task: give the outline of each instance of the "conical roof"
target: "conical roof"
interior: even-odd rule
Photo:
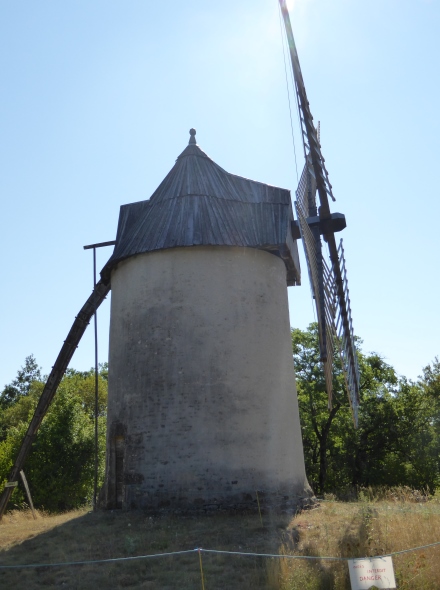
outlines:
[[[147,252],[169,248],[207,245],[252,247],[267,250],[283,258],[287,268],[287,282],[291,285],[300,283],[300,270],[296,242],[292,239],[291,228],[293,216],[289,191],[230,174],[214,162],[196,143],[195,130],[191,128],[189,144],[178,157],[174,166],[153,194],[149,200],[121,206],[115,249],[112,256],[103,271],[103,276],[108,276],[117,263],[132,256]]]

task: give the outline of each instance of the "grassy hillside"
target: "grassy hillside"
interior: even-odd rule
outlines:
[[[412,495],[388,494],[385,499],[371,501],[365,494],[361,502],[339,502],[330,498],[312,510],[305,511],[293,518],[263,515],[263,525],[258,515],[167,516],[151,517],[141,512],[105,512],[91,513],[84,510],[53,516],[41,513],[35,522],[29,512],[8,513],[0,525],[0,564],[51,563],[156,554],[197,548],[264,553],[356,557],[382,554],[434,542],[440,541],[440,503],[436,501],[415,501]],[[58,588],[86,590],[134,588],[138,589],[185,590],[202,588],[199,558],[197,551],[180,555],[121,562],[50,568],[40,567],[16,570],[0,570],[0,588],[24,587],[28,590],[39,588]],[[350,589],[346,562],[296,560],[211,554],[202,553],[205,590],[230,590],[261,589],[275,590]],[[416,589],[438,589],[440,576],[440,546],[393,557],[398,587]]]

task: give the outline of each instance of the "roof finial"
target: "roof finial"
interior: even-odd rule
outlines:
[[[196,133],[196,129],[192,128],[191,127],[190,132],[189,130],[190,136],[189,145],[194,144],[194,145],[197,143],[195,137]]]

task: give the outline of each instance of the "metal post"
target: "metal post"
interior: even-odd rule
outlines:
[[[95,468],[94,479],[93,508],[95,512],[97,510],[98,480],[99,453],[98,438],[98,424],[99,406],[98,391],[99,387],[98,358],[98,346],[97,323],[97,305],[94,311],[94,334],[95,356],[95,414],[94,418],[95,434]],[[115,245],[116,241],[108,241],[84,246],[84,249],[93,249],[93,285],[95,291],[96,285],[96,248]]]
[[[98,348],[97,325],[97,309],[95,306],[94,319],[94,330],[95,352],[95,463],[94,486],[93,507],[96,512],[97,507],[97,498],[98,476],[98,414],[99,410],[98,397]],[[96,249],[94,246],[93,251],[93,271],[94,291],[96,287]]]

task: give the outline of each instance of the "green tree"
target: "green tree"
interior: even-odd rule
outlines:
[[[396,400],[399,405],[399,427],[402,431],[401,459],[409,486],[429,488],[431,491],[440,486],[440,362],[436,357],[433,363],[423,368],[423,376],[415,383],[403,381]]]
[[[330,459],[338,454],[342,441],[332,433],[350,427],[349,405],[343,393],[343,377],[341,373],[340,364],[335,363],[334,379],[333,385],[334,393],[332,407],[329,411],[324,376],[320,362],[318,332],[317,324],[311,324],[306,331],[292,329],[292,341],[301,421],[306,468],[310,483],[317,493],[323,493],[328,485],[329,475],[333,485],[339,487],[343,482],[338,480],[345,475],[335,469]]]
[[[51,406],[39,430],[31,452],[25,466],[25,471],[31,490],[35,505],[51,510],[63,510],[79,506],[89,501],[93,492],[94,468],[94,395],[95,382],[94,371],[81,372],[69,369],[61,382]],[[2,414],[2,422],[6,435],[0,445],[0,482],[6,478],[19,448],[44,385],[34,381],[27,396],[22,396]],[[98,379],[99,405],[98,429],[99,433],[99,463],[98,480],[101,484],[104,476],[107,387],[106,373]],[[17,504],[24,500],[23,492],[18,488],[13,494],[11,502]]]
[[[15,403],[23,396],[27,396],[34,381],[41,381],[41,371],[36,361],[35,357],[32,354],[26,357],[24,366],[17,372],[17,376],[10,384],[6,385],[0,395],[0,408],[3,409],[9,407]]]
[[[360,374],[360,399],[361,403],[359,414],[358,429],[346,434],[345,449],[344,457],[350,470],[350,484],[356,486],[377,485],[385,483],[384,475],[386,471],[385,458],[399,446],[399,434],[396,428],[396,411],[394,395],[398,382],[398,378],[393,368],[385,362],[379,354],[375,353],[365,355],[358,351],[358,355]]]
[[[352,423],[340,363],[335,359],[333,384],[334,392],[333,406],[329,411],[323,372],[320,364],[317,325],[312,323],[306,331],[292,330],[292,339],[306,467],[310,483],[317,493],[340,489],[347,486],[392,485],[407,485],[413,487],[434,489],[440,485],[440,364],[437,359],[425,369],[423,378],[417,383],[410,382],[406,378],[397,376],[395,370],[376,353],[366,355],[358,350],[360,374],[360,392],[359,427],[355,430]]]

